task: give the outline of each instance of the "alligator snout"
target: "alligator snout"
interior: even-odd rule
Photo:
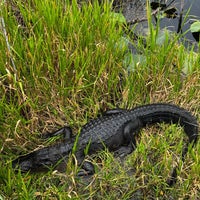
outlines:
[[[23,172],[29,172],[27,171],[31,170],[32,166],[32,161],[33,157],[29,154],[24,156],[19,157],[16,159],[12,161],[12,165],[13,169],[17,171],[20,170]]]

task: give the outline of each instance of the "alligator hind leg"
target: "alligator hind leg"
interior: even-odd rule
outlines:
[[[137,118],[134,119],[130,121],[124,126],[123,133],[126,143],[132,145],[132,146],[134,150],[136,146],[136,136],[137,136],[139,132],[142,127],[142,125],[141,121]]]
[[[137,135],[142,126],[141,122],[138,118],[134,118],[136,119],[130,121],[124,126],[123,131],[124,138],[125,140],[125,144],[116,150],[114,151],[114,155],[121,158],[124,157],[129,154],[133,152],[136,148],[136,138],[135,138]]]
[[[45,139],[57,136],[57,135],[61,135],[62,134],[65,140],[66,139],[71,139],[72,137],[72,131],[70,127],[65,126],[53,132],[44,134],[42,136],[43,139]]]

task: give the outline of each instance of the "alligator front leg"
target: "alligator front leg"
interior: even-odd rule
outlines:
[[[76,152],[75,158],[77,163],[80,167],[80,168],[77,175],[79,176],[83,176],[92,175],[95,173],[94,166],[90,161],[86,160],[84,155],[82,151],[78,152]]]
[[[68,139],[67,140],[72,138],[72,131],[70,127],[65,126],[61,128],[60,129],[50,133],[46,133],[42,135],[42,138],[45,139],[49,138],[54,137],[61,134],[63,135],[64,139]]]

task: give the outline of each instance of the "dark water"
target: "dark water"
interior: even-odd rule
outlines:
[[[155,2],[161,2],[167,6],[167,9],[171,8],[175,8],[176,10],[177,16],[174,18],[169,18],[165,17],[161,19],[160,23],[160,27],[163,28],[167,28],[167,29],[172,31],[177,32],[180,21],[182,19],[182,26],[180,33],[185,33],[183,32],[189,31],[185,34],[185,38],[189,41],[194,42],[196,42],[192,34],[189,30],[191,24],[196,20],[200,20],[200,0],[150,0],[150,3]],[[124,0],[123,2],[122,11],[128,23],[135,20],[138,19],[146,18],[146,0]],[[145,33],[145,28],[146,30],[148,26],[147,21],[143,21],[138,23],[136,31],[141,34]]]
[[[182,21],[183,25],[182,26],[182,33],[186,32],[190,27],[192,23],[196,20],[200,20],[200,0],[177,0],[169,7],[174,7],[177,9],[177,13],[178,13],[177,17],[173,19],[168,18],[164,18],[162,19],[160,24],[161,28],[167,27],[169,30],[177,32],[178,28],[178,26],[181,15],[180,15],[182,10],[183,10]],[[193,41],[195,41],[195,40],[191,32],[190,31],[185,34],[186,39]],[[166,2],[171,2],[169,1],[168,1]]]

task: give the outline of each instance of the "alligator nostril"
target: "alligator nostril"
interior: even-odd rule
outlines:
[[[18,158],[12,161],[12,167],[15,171],[19,171],[19,170],[23,172],[26,172],[30,170],[32,166],[32,159],[30,158],[27,159],[26,156],[22,156],[24,157]]]

